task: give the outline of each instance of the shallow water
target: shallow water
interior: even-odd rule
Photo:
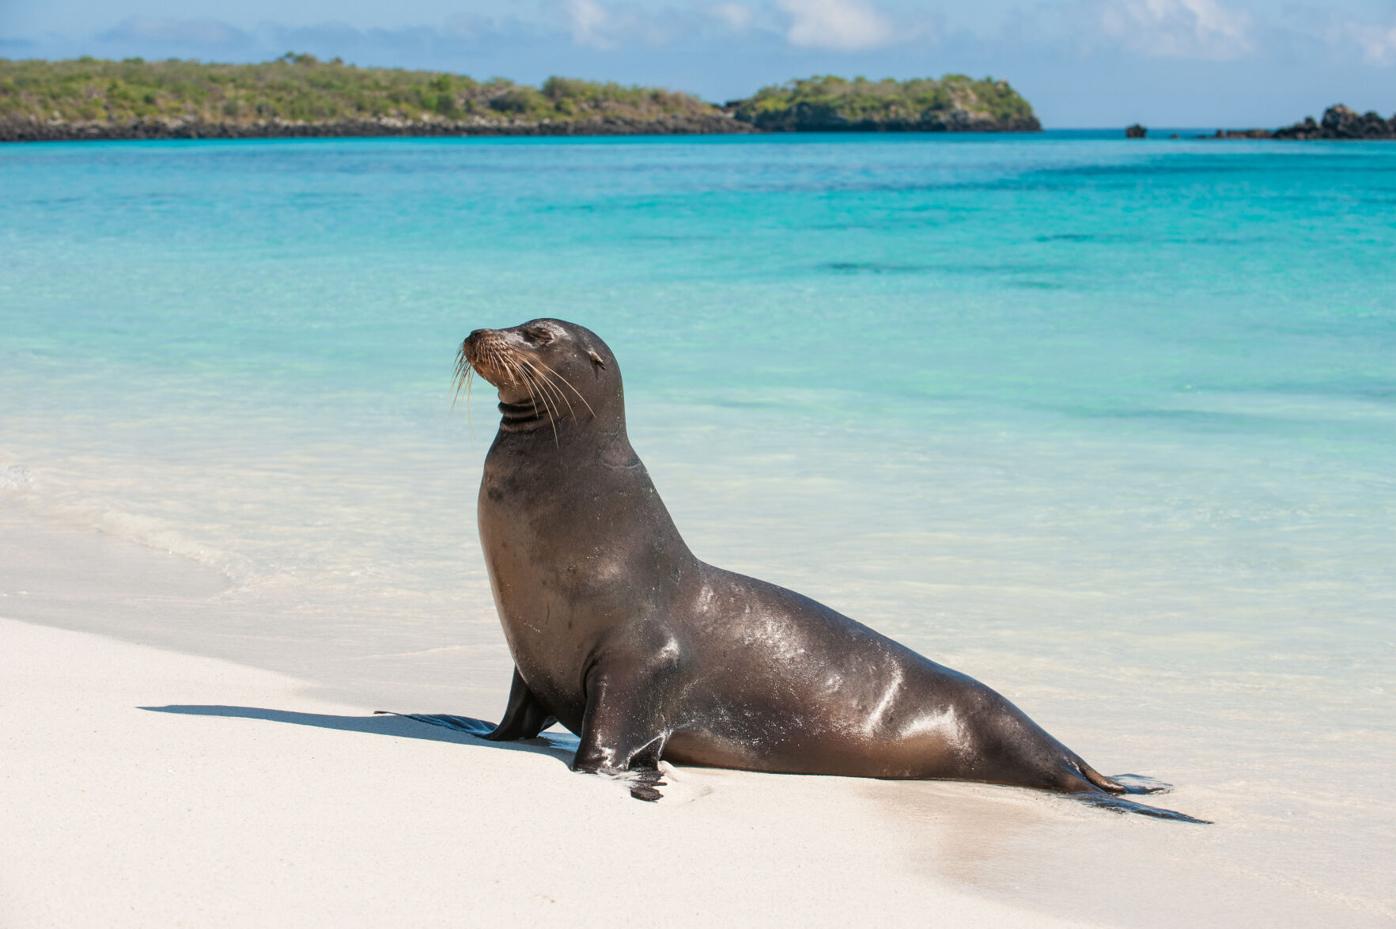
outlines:
[[[838,137],[576,140],[367,140],[23,145],[0,147],[0,496],[11,528],[39,520],[59,533],[92,529],[192,558],[230,579],[177,622],[131,588],[100,611],[8,591],[2,609],[292,671],[343,697],[420,711],[491,713],[509,674],[474,535],[473,499],[494,420],[491,396],[451,409],[452,353],[468,330],[553,314],[591,326],[613,345],[626,377],[632,437],[691,546],[705,559],[798,588],[996,686],[1101,768],[1148,772],[1181,785],[1168,803],[1223,823],[1167,873],[1210,865],[1292,917],[1376,923],[1396,916],[1385,878],[1396,817],[1386,784],[1396,760],[1396,304],[1396,147],[1382,144],[1141,141],[1070,132],[1028,137]],[[985,864],[979,883],[999,894],[1003,861],[1041,850],[1031,831]],[[1109,838],[1146,867],[1157,830],[1133,825]]]

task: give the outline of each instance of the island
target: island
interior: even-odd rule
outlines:
[[[963,75],[948,75],[939,79],[886,80],[876,81],[823,76],[762,88],[749,98],[730,102],[723,108],[742,121],[764,131],[944,131],[1035,132],[1042,128],[1030,105],[1007,82],[988,78],[976,80]]]
[[[274,61],[257,64],[220,64],[181,60],[0,60],[0,141],[383,136],[703,134],[822,131],[920,131],[929,132],[1036,131],[1041,128],[1030,106],[1006,81],[957,75],[901,81],[817,77],[763,88],[751,97],[718,106],[683,92],[551,76],[538,87],[499,78],[483,81],[454,73],[365,67],[290,52]]]

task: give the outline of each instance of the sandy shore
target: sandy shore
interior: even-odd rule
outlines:
[[[866,781],[677,768],[659,805],[635,802],[621,785],[568,771],[573,737],[505,747],[372,710],[495,717],[504,704],[510,662],[484,592],[462,599],[482,606],[448,637],[412,627],[410,599],[374,613],[303,587],[275,596],[180,557],[11,507],[0,509],[0,702],[0,926],[233,926],[584,925],[652,917],[667,925],[909,925],[1062,926],[1388,926],[1396,914],[1385,874],[1394,851],[1381,732],[1348,729],[1273,738],[1250,714],[1233,721],[1237,683],[1205,679],[1158,702],[1192,706],[1202,740],[1106,680],[1048,674],[1032,698],[1086,756],[1178,780],[1162,804],[1218,821],[1197,827],[1106,813],[1039,792],[958,783]],[[1026,669],[1008,662],[991,677],[1022,680]]]
[[[568,743],[561,737],[520,746],[493,746],[448,730],[307,697],[296,679],[235,664],[124,643],[99,636],[0,619],[0,836],[0,923],[8,929],[48,926],[175,926],[601,925],[652,919],[663,925],[906,925],[932,918],[940,925],[1015,926],[1081,925],[975,898],[917,872],[907,839],[849,781],[783,777],[779,793],[726,788],[761,778],[714,771],[677,771],[667,798],[653,805],[633,801],[620,784],[567,772]]]

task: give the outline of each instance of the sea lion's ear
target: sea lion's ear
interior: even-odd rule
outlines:
[[[587,354],[590,360],[597,366],[604,369],[606,365],[605,361],[593,350],[588,350]]]

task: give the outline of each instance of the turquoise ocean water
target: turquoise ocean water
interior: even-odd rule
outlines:
[[[446,710],[474,674],[502,693],[508,669],[475,542],[472,504],[495,413],[484,391],[451,410],[452,355],[467,331],[551,314],[586,324],[610,341],[626,377],[632,438],[691,545],[705,559],[793,586],[998,685],[1082,750],[1105,745],[1156,773],[1207,785],[1210,816],[1247,811],[1256,777],[1297,805],[1335,778],[1379,795],[1396,743],[1391,683],[1396,661],[1396,144],[1118,140],[1114,134],[1055,132],[1034,136],[886,136],[575,140],[357,140],[14,145],[0,151],[0,492],[35,512],[193,557],[232,578],[220,611],[147,635],[216,653],[233,634],[256,660],[378,699],[403,692]],[[1351,836],[1391,820],[1390,803],[1323,811]],[[1367,916],[1391,904],[1341,885]],[[110,618],[114,628],[150,624],[135,610]]]

